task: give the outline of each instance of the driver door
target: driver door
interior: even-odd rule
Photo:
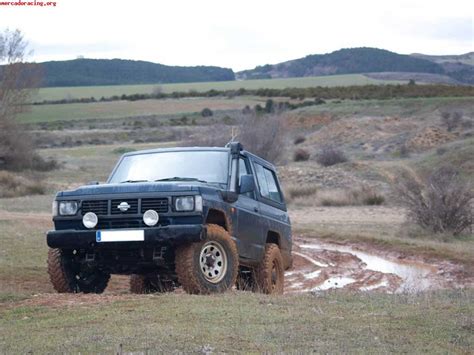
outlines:
[[[258,260],[264,251],[265,242],[261,240],[265,239],[264,232],[264,224],[261,217],[260,210],[260,202],[256,200],[255,191],[243,194],[240,194],[238,199],[234,204],[235,209],[236,207],[237,221],[236,236],[238,240],[239,253],[242,259]],[[241,156],[239,160],[239,187],[240,185],[240,176],[248,174],[252,174],[250,163],[246,157]]]

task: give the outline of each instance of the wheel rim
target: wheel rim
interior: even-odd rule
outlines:
[[[217,283],[221,281],[226,274],[227,266],[227,257],[224,249],[222,245],[215,241],[210,241],[205,243],[201,249],[199,258],[200,264],[200,270],[206,280],[212,283]]]

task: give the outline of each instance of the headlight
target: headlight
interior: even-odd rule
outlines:
[[[52,216],[55,217],[58,215],[58,201],[54,200],[52,204]]]
[[[177,197],[175,200],[175,210],[178,211],[193,211],[194,209],[194,196],[185,196],[181,197]]]
[[[75,201],[60,201],[59,204],[59,214],[65,216],[75,215],[77,213],[78,207],[78,203]]]
[[[87,212],[83,217],[83,223],[85,227],[90,229],[95,227],[96,226],[98,222],[98,218],[96,214],[92,212]]]
[[[143,220],[146,225],[150,227],[154,226],[158,223],[159,219],[159,216],[157,212],[153,210],[148,210],[144,213],[143,218]]]

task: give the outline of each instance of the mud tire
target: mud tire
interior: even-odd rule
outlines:
[[[48,252],[48,273],[50,277],[50,280],[55,290],[59,293],[77,293],[81,292],[86,293],[102,293],[106,288],[111,275],[98,270],[87,275],[87,278],[82,277],[76,278],[77,273],[74,270],[74,264],[71,259],[72,258],[67,257],[66,252],[60,249],[56,249],[50,248]]]
[[[168,292],[172,292],[174,289],[174,284],[170,281],[161,281],[158,276],[154,275],[141,275],[135,274],[130,276],[130,292],[136,294],[162,293]]]
[[[255,278],[256,284],[255,291],[267,294],[283,294],[284,284],[284,269],[283,260],[278,245],[271,243],[266,244],[264,257],[255,270]]]
[[[235,284],[238,272],[239,261],[237,248],[229,233],[224,228],[210,223],[207,227],[207,238],[200,242],[183,245],[177,248],[175,262],[178,281],[186,292],[192,294],[203,294],[220,293],[224,292],[230,288]],[[222,248],[226,255],[226,269],[223,276],[219,281],[215,283],[208,281],[201,270],[200,261],[201,251],[209,241],[217,242]]]

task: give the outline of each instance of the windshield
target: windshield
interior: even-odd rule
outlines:
[[[228,172],[229,154],[225,151],[174,151],[172,152],[164,152],[132,155],[124,157],[119,164],[108,183],[138,182],[164,180],[164,181],[197,180],[213,183],[227,184]]]

